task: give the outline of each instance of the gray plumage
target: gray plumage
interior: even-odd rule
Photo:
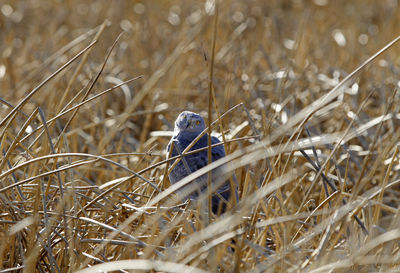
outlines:
[[[171,157],[181,154],[185,149],[205,128],[205,123],[203,118],[198,114],[188,111],[183,111],[178,117],[175,122],[174,134],[167,147],[167,154],[169,154],[171,143],[174,142],[174,147]],[[190,174],[207,165],[208,161],[208,150],[204,150],[193,154],[184,156],[169,174],[170,183],[175,183],[179,181]],[[227,202],[231,194],[231,188],[229,181],[225,181],[214,193],[212,197],[212,209],[214,213],[216,213],[221,202],[222,211],[225,211]],[[191,183],[199,183],[196,191],[187,196],[187,198],[196,199],[200,192],[205,192],[207,188],[207,181],[208,177],[206,173]],[[223,145],[219,145],[212,148],[212,162],[213,162],[225,156],[225,150]],[[190,150],[192,151],[209,146],[208,145],[208,134],[205,134],[200,138]],[[212,176],[213,184],[223,173],[220,167],[218,168],[212,171]],[[211,137],[212,143],[213,144],[221,143],[219,139],[213,136]]]

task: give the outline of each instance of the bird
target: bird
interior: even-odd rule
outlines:
[[[178,115],[175,123],[173,136],[167,146],[167,158],[169,154],[173,157],[181,154],[186,148],[205,128],[205,122],[201,115],[190,111],[184,111]],[[171,171],[169,175],[169,179],[172,184],[176,183],[185,177],[202,168],[208,164],[208,150],[206,149],[189,155],[185,155]],[[221,214],[225,212],[227,203],[231,195],[231,186],[228,179],[212,194],[212,211],[216,215],[221,205]],[[200,183],[200,185],[196,185],[198,190],[188,195],[186,199],[196,200],[200,193],[207,193],[207,186],[208,176],[205,174],[190,183]],[[212,163],[219,159],[225,157],[225,150],[223,145],[212,146]],[[208,147],[208,134],[204,134],[193,146],[190,151]],[[212,182],[214,183],[221,178],[225,179],[221,168],[217,168],[212,171]],[[222,142],[216,136],[211,136],[211,144],[217,144]],[[172,153],[170,154],[171,147],[173,147]],[[174,160],[169,164],[173,164]],[[235,189],[236,197],[237,194]]]

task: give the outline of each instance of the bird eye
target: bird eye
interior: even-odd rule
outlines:
[[[196,125],[199,125],[200,123],[200,121],[198,120],[196,120]]]
[[[186,113],[184,116],[183,114],[183,118],[186,119],[187,117]]]

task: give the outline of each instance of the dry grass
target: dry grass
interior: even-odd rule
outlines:
[[[399,35],[399,11],[397,1],[288,1],[220,1],[216,29],[210,1],[147,1],[143,4],[132,1],[22,1],[0,1],[0,137],[1,141],[0,180],[0,264],[5,272],[71,272],[83,269],[92,272],[99,268],[124,272],[131,270],[178,272],[190,271],[235,272],[395,272],[400,271],[399,154],[399,44],[388,44]],[[212,112],[213,130],[224,134],[227,157],[183,180],[182,184],[218,165],[228,162],[239,183],[240,203],[230,205],[229,212],[221,216],[204,217],[204,206],[193,206],[180,202],[166,177],[168,171],[165,150],[174,119],[184,109],[200,112],[206,118]],[[389,46],[364,66],[359,66],[385,46]],[[214,91],[215,99],[209,104],[210,91]],[[215,55],[212,47],[215,32]]]

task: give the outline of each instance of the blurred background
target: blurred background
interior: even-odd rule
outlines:
[[[48,117],[53,116],[86,85],[93,79],[104,60],[107,51],[120,33],[124,33],[114,50],[92,92],[94,93],[133,77],[143,75],[142,79],[100,98],[86,107],[93,111],[78,111],[81,118],[79,127],[124,113],[131,115],[126,123],[120,124],[120,132],[128,131],[126,140],[136,148],[141,146],[151,130],[170,130],[175,117],[183,109],[201,112],[207,109],[207,98],[213,25],[214,1],[95,1],[91,2],[73,1],[1,1],[0,34],[0,94],[3,99],[14,104],[80,50],[93,40],[101,25],[105,25],[75,80],[70,83],[77,62],[43,87],[25,107],[31,109],[37,106],[42,107]],[[285,119],[326,92],[371,55],[399,34],[399,16],[398,1],[392,0],[378,1],[332,1],[324,0],[304,1],[298,0],[264,1],[221,1],[218,18],[214,74],[214,86],[219,111],[223,112],[239,102],[244,102],[257,122],[261,122],[263,110],[269,119],[281,109],[274,121],[283,122],[281,113]],[[383,101],[397,84],[399,47],[395,46],[372,66],[368,68],[355,79],[350,107],[354,107],[365,98],[368,89],[376,88],[377,110],[383,106],[378,104]],[[137,112],[149,110],[156,110],[145,133],[140,136],[146,115]],[[68,92],[62,106],[54,107],[54,102],[63,95],[67,88]],[[90,135],[95,138],[94,130],[108,130],[100,125],[91,128]],[[143,97],[131,105],[134,98],[140,91]],[[2,105],[0,114],[4,115],[9,107]],[[99,152],[111,151],[116,148],[108,146]],[[235,114],[227,118],[234,119]],[[114,124],[112,120],[106,124]]]

